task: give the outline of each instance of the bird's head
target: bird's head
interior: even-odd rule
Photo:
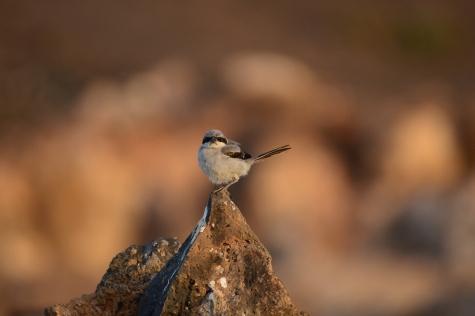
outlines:
[[[202,143],[202,145],[204,145],[211,148],[220,148],[225,146],[228,142],[227,138],[225,136],[221,131],[217,130],[210,130],[205,133]]]

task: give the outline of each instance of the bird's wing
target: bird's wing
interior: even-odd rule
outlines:
[[[241,151],[241,150],[238,145],[233,144],[229,144],[229,142],[228,141],[228,145],[223,147],[222,150],[223,155],[227,156],[231,158],[244,159],[248,159],[253,157],[249,154],[245,152]]]

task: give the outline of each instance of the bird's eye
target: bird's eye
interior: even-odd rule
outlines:
[[[220,142],[227,144],[227,139],[223,137],[217,137],[217,140]]]
[[[211,137],[204,137],[203,142],[202,140],[202,144],[209,142],[211,139]]]

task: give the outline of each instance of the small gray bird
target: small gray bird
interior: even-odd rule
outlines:
[[[216,185],[215,189],[212,193],[217,193],[223,190],[227,190],[230,186],[238,181],[242,177],[247,175],[252,165],[267,158],[284,152],[290,149],[289,145],[283,146],[254,157],[247,153],[242,151],[239,146],[240,144],[232,140],[226,138],[224,134],[218,130],[208,130],[205,134],[201,145],[198,152],[198,160],[199,166],[212,183]]]

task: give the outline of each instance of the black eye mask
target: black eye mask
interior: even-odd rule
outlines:
[[[223,137],[216,137],[216,140],[225,144],[227,144],[227,139]],[[204,137],[203,142],[202,140],[202,144],[206,143],[212,140],[214,138],[212,137]]]
[[[217,137],[216,139],[220,142],[227,144],[227,139],[223,137]]]
[[[202,144],[209,142],[212,138],[210,137],[204,137],[203,142],[202,140]]]

